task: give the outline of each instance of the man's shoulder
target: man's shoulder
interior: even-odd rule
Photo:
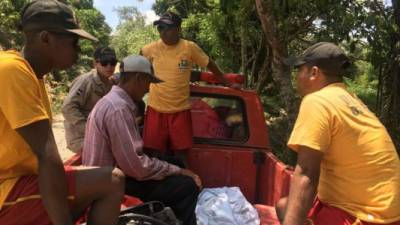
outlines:
[[[181,40],[182,45],[186,47],[187,48],[193,49],[194,46],[196,49],[200,49],[200,48],[196,42],[190,40],[182,39]]]
[[[23,60],[23,57],[22,56],[19,52],[12,50],[8,51],[0,51],[0,59],[5,60],[19,60],[19,59]]]
[[[28,68],[29,66],[25,59],[17,52],[15,51],[0,51],[0,59],[1,63],[0,65],[0,69],[5,70],[11,69],[15,69]]]
[[[150,43],[149,43],[142,47],[142,50],[146,50],[154,48],[157,48],[160,41],[161,41],[160,39],[155,41],[154,41]]]
[[[78,76],[72,81],[71,86],[71,87],[75,85],[87,84],[93,81],[94,77],[94,70],[90,70],[90,71],[85,73]]]
[[[300,109],[306,109],[308,110],[312,108],[317,108],[321,107],[325,108],[328,107],[332,105],[332,101],[333,99],[331,98],[323,92],[318,91],[304,96],[301,102],[301,106]]]
[[[182,37],[181,41],[183,44],[190,45],[197,45],[196,42],[190,40],[184,39]]]
[[[95,108],[97,108],[98,113],[103,114],[105,114],[102,116],[111,116],[118,112],[128,110],[135,106],[132,106],[122,97],[119,94],[112,90],[108,93],[96,103]]]
[[[33,71],[29,64],[18,52],[14,51],[1,51],[0,54],[0,77],[1,79],[5,79],[9,81],[13,80],[15,81],[23,79],[23,80],[27,79],[32,80],[37,80],[36,76]]]

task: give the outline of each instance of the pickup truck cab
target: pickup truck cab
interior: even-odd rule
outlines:
[[[255,91],[229,88],[208,83],[201,85],[195,82],[190,87],[190,95],[193,132],[193,148],[189,150],[187,161],[189,169],[199,175],[205,188],[232,186],[239,187],[246,199],[255,206],[259,214],[261,225],[269,225],[280,224],[276,216],[274,206],[278,199],[288,194],[292,170],[276,158],[272,153],[269,143],[268,131],[265,121],[263,106],[259,97]],[[66,164],[76,164],[76,159],[67,160]]]

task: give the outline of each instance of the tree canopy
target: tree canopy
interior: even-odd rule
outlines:
[[[120,22],[116,30],[112,36],[111,45],[116,51],[118,57],[121,58],[131,54],[139,54],[140,50],[144,45],[149,43],[155,40],[159,37],[157,32],[151,24],[146,24],[146,20],[145,16],[138,11],[136,7],[121,7],[116,9],[117,13],[118,13]]]
[[[319,41],[331,41],[343,47],[354,63],[349,72],[352,78],[345,80],[352,91],[356,92],[380,118],[389,131],[399,150],[400,146],[400,72],[400,0],[393,0],[385,4],[383,0],[168,0],[156,0],[153,9],[160,16],[167,11],[173,11],[179,14],[183,19],[182,29],[184,38],[194,41],[208,53],[224,71],[241,73],[246,76],[246,88],[256,90],[263,100],[267,122],[270,127],[271,142],[276,154],[286,162],[294,163],[294,156],[286,150],[286,142],[297,114],[299,98],[296,94],[293,74],[289,68],[283,64],[283,59],[291,55],[298,55],[307,47]],[[146,24],[146,18],[134,7],[124,7],[116,9],[121,22],[113,33],[100,12],[94,8],[92,0],[66,0],[74,7],[83,28],[99,38],[101,42],[94,44],[87,41],[82,42],[82,56],[77,66],[65,72],[54,72],[55,80],[69,80],[81,72],[90,68],[94,49],[98,45],[110,45],[116,49],[119,58],[132,54],[137,54],[144,45],[158,38],[158,33],[151,24]],[[13,48],[20,49],[23,41],[21,35],[16,29],[21,8],[29,0],[1,0],[0,5],[0,47],[6,49]]]
[[[196,41],[224,70],[243,73],[247,78],[246,87],[257,90],[264,100],[268,117],[273,121],[270,134],[278,149],[283,149],[297,114],[299,98],[295,93],[295,86],[293,82],[293,75],[288,67],[283,64],[283,59],[288,56],[300,54],[304,49],[314,43],[321,41],[333,42],[343,47],[350,56],[354,63],[351,72],[352,79],[346,81],[350,87],[354,91],[380,116],[382,121],[388,128],[398,147],[400,143],[400,116],[394,115],[400,111],[399,64],[399,23],[400,17],[398,0],[393,0],[391,5],[385,5],[383,1],[349,0],[334,1],[330,0],[218,0],[204,0],[200,1],[188,0],[157,0],[153,8],[159,16],[166,11],[175,11],[184,18],[183,29],[184,37]],[[294,159],[289,152],[280,153],[284,159],[293,163]],[[274,126],[280,127],[275,131],[286,131],[274,133]]]
[[[66,2],[70,4],[76,13],[81,27],[98,38],[100,42],[96,43],[84,40],[80,42],[82,51],[81,57],[77,64],[66,72],[57,72],[53,73],[55,80],[69,80],[73,78],[83,71],[89,69],[92,65],[93,55],[95,47],[109,44],[109,36],[111,32],[111,28],[106,24],[104,15],[101,14],[98,10],[94,8],[92,0],[67,0]],[[20,12],[25,4],[30,1],[26,0],[2,0],[0,3],[0,47],[4,49],[13,49],[20,50],[23,44],[23,35],[17,30],[17,26],[20,20]]]

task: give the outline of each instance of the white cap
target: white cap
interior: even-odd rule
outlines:
[[[148,59],[140,55],[131,55],[129,56],[124,58],[120,64],[120,73],[129,72],[137,72],[147,74],[151,76],[153,78],[151,82],[154,83],[158,83],[163,82],[163,81],[154,75],[154,70],[152,65]]]

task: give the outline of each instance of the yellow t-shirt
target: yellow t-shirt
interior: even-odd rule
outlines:
[[[400,220],[400,162],[392,141],[385,128],[374,114],[354,95],[348,92],[343,83],[335,83],[304,97],[295,126],[288,143],[289,148],[297,151],[300,146],[305,146],[324,153],[321,165],[320,179],[318,189],[318,196],[322,202],[339,208],[364,221],[379,223],[389,223]]]
[[[189,87],[191,70],[195,64],[199,65],[201,67],[206,67],[209,62],[209,57],[193,42],[181,39],[177,45],[171,46],[164,44],[162,40],[155,41],[143,47],[141,51],[143,55],[151,61],[153,65],[155,74],[165,82],[157,84],[151,84],[148,100],[148,105],[160,112],[167,113],[179,112],[190,108],[189,98],[190,92]]]
[[[43,80],[37,78],[29,64],[20,54],[14,51],[0,51],[0,210],[9,193],[19,177],[26,175],[37,174],[38,165],[36,157],[28,145],[16,131],[16,129],[40,120],[51,119],[50,105],[44,85]]]

